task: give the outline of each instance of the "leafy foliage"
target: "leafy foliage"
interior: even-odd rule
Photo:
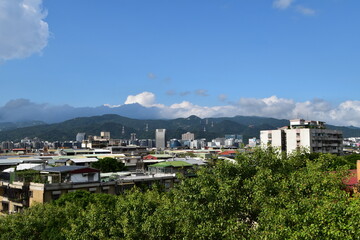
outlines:
[[[117,161],[117,159],[109,157],[104,157],[106,158],[98,159],[100,160],[91,164],[91,167],[98,169],[102,172],[104,173],[109,172],[113,172],[122,171],[126,169],[124,163]]]
[[[359,237],[360,211],[360,199],[356,194],[351,197],[344,190],[342,181],[348,173],[346,162],[337,162],[342,159],[335,156],[320,154],[314,157],[304,153],[295,153],[290,156],[284,156],[271,149],[267,150],[258,150],[252,153],[243,153],[238,155],[235,163],[217,161],[213,165],[198,169],[196,178],[185,178],[169,192],[163,192],[158,189],[143,191],[136,189],[119,196],[78,192],[71,193],[50,204],[39,205],[20,213],[0,218],[0,231],[1,239],[69,239],[355,239]]]
[[[25,182],[31,182],[44,183],[45,181],[45,180],[41,178],[40,171],[36,170],[29,169],[25,170],[17,171],[15,172],[16,176],[16,180],[18,181]]]

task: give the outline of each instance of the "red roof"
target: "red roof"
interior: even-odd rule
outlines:
[[[229,151],[225,151],[218,154],[220,155],[232,155],[236,154],[236,151],[232,150],[227,150]]]
[[[357,170],[355,169],[351,169],[353,170],[349,170],[349,178],[344,179],[343,183],[348,186],[353,186],[357,184],[358,183],[357,176]]]
[[[23,148],[15,148],[11,150],[15,151],[25,151],[27,149]]]

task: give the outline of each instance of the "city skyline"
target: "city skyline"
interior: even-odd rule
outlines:
[[[158,1],[89,1],[6,0],[0,4],[0,14],[5,17],[0,19],[0,75],[3,85],[0,100],[0,123],[10,114],[16,115],[15,109],[32,112],[36,110],[44,114],[71,106],[76,110],[80,107],[94,108],[105,105],[108,109],[137,103],[154,110],[162,118],[196,116],[205,117],[249,115],[291,119],[298,117],[323,120],[331,124],[360,126],[360,102],[356,90],[359,86],[359,52],[360,30],[355,26],[359,19],[357,12],[360,3],[356,1],[310,1],[306,0],[246,1]]]

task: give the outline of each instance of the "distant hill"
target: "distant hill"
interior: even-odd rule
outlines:
[[[0,132],[14,129],[21,128],[25,127],[32,126],[44,125],[45,123],[41,121],[28,121],[24,122],[0,122]]]
[[[187,118],[180,118],[169,120],[145,120],[133,119],[113,114],[109,114],[100,116],[76,118],[59,123],[51,124],[44,124],[0,131],[0,141],[10,140],[17,141],[27,137],[32,138],[37,137],[43,140],[54,141],[75,140],[75,137],[78,132],[84,132],[88,135],[99,135],[101,131],[110,131],[112,138],[130,138],[130,133],[136,133],[137,138],[142,139],[155,138],[155,129],[159,128],[163,128],[167,129],[167,139],[175,138],[180,139],[182,134],[189,131],[195,133],[195,138],[205,138],[208,140],[218,137],[222,137],[226,134],[242,134],[246,142],[248,138],[255,137],[259,137],[260,130],[275,129],[289,124],[289,120],[269,118],[241,116],[217,118],[210,118],[202,119],[196,116],[191,116]],[[337,129],[343,131],[345,137],[356,136],[360,136],[360,128],[335,126],[329,125],[328,128],[333,129]],[[123,126],[126,134],[122,135]],[[145,130],[148,125],[148,131]]]

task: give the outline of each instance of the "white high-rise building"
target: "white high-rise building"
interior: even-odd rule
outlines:
[[[182,140],[194,140],[195,138],[194,133],[187,132],[187,133],[182,134]]]
[[[341,131],[336,130],[326,129],[324,122],[318,121],[306,121],[303,119],[296,119],[294,120],[290,120],[290,125],[276,130],[265,130],[260,132],[261,145],[264,147],[270,145],[288,153],[304,148],[310,152],[330,153],[342,155],[343,151],[343,136]]]
[[[156,137],[155,135],[156,143],[156,148],[159,149],[165,149],[166,145],[166,129],[156,129]]]
[[[79,142],[81,142],[86,139],[86,133],[77,133],[76,137],[76,141]]]

